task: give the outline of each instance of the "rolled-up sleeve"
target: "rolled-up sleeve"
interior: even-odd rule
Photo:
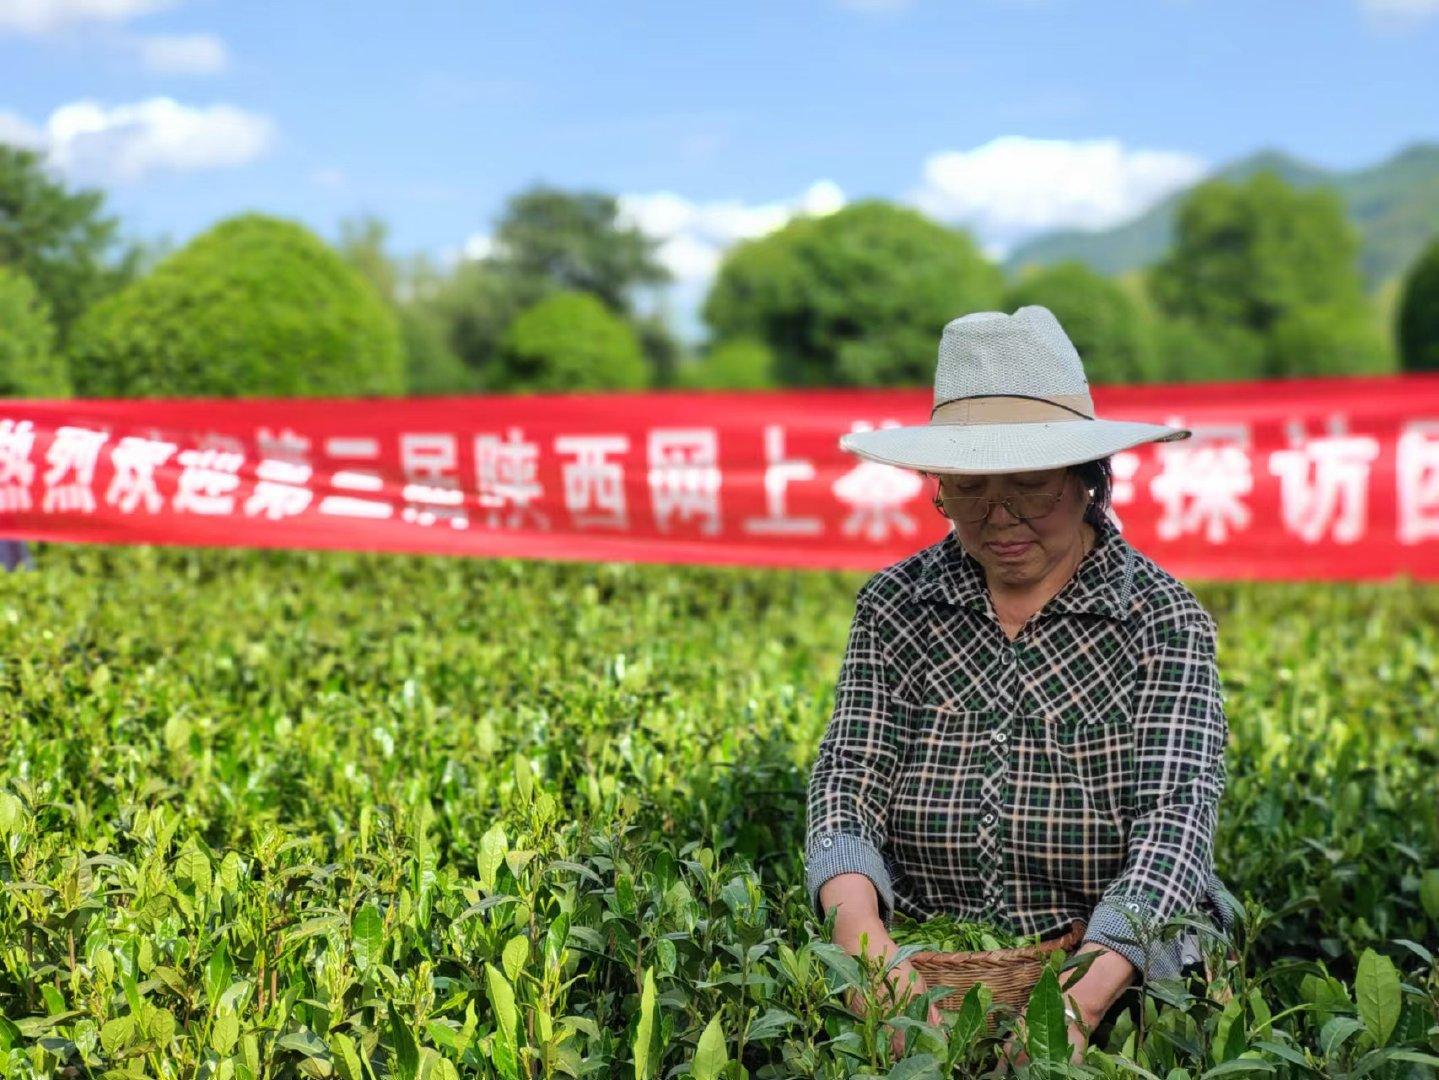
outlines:
[[[806,884],[812,908],[822,920],[826,915],[819,903],[820,886],[832,877],[845,872],[861,872],[873,882],[878,895],[881,918],[888,924],[894,907],[893,888],[883,852],[886,843],[888,801],[901,753],[901,730],[892,717],[882,642],[877,637],[872,610],[861,592],[836,686],[834,709],[811,773],[807,797]]]
[[[1150,932],[1172,916],[1190,914],[1209,885],[1219,801],[1225,788],[1225,748],[1228,731],[1216,661],[1216,634],[1212,618],[1192,617],[1152,627],[1144,636],[1132,707],[1134,729],[1133,811],[1125,865],[1094,908],[1084,936],[1126,956],[1148,980],[1176,975],[1175,950],[1154,944],[1147,959],[1144,947],[1119,940],[1138,937],[1131,916]]]

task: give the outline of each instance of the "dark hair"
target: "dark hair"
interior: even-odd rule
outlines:
[[[1104,457],[1070,466],[1070,471],[1076,474],[1085,488],[1093,492],[1091,500],[1085,511],[1084,519],[1097,527],[1110,507],[1112,492],[1112,466],[1110,457]]]

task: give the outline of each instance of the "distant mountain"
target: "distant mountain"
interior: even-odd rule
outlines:
[[[1261,151],[1216,171],[1211,176],[1240,181],[1268,168],[1296,187],[1330,186],[1338,191],[1362,237],[1360,260],[1365,280],[1372,287],[1406,269],[1430,238],[1439,233],[1439,144],[1424,143],[1411,146],[1378,165],[1348,172],[1327,170],[1274,150]],[[1172,240],[1175,212],[1185,193],[1181,190],[1137,217],[1105,231],[1064,230],[1042,235],[1017,247],[1005,264],[1011,272],[1029,264],[1049,264],[1074,258],[1104,273],[1114,275],[1155,263],[1166,253]]]

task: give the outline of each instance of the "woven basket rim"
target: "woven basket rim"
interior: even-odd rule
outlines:
[[[1080,942],[1087,925],[1084,920],[1074,919],[1063,934],[1034,945],[1008,949],[961,951],[948,951],[926,950],[911,955],[910,962],[956,962],[959,958],[971,962],[1014,963],[1040,959],[1049,953],[1061,948],[1067,949]]]

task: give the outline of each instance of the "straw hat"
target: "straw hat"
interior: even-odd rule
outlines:
[[[1166,442],[1189,438],[1191,430],[1150,423],[1096,418],[1081,359],[1054,314],[1043,306],[1020,307],[1013,315],[982,311],[951,320],[944,328],[938,350],[932,416],[927,424],[848,433],[840,438],[840,448],[871,461],[931,473],[974,474],[1036,471],[1089,461],[1148,442]]]

